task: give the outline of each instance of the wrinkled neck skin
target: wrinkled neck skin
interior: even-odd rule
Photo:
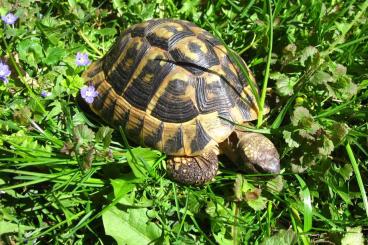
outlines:
[[[226,140],[219,144],[220,154],[222,155],[226,155],[233,163],[238,165],[241,161],[242,163],[242,158],[239,150],[238,149],[238,143],[239,141],[237,132],[239,131],[235,130]]]
[[[279,155],[275,147],[271,141],[266,137],[261,134],[257,133],[250,132],[246,132],[235,130],[225,141],[220,144],[220,153],[225,155],[234,163],[242,169],[249,171],[255,172],[272,173],[279,173],[280,167]]]

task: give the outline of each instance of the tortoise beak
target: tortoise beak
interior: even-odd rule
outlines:
[[[258,172],[263,173],[267,173],[278,174],[280,171],[280,163],[279,156],[277,152],[276,152],[272,154],[267,154],[259,157],[258,160],[258,161],[251,163],[254,167],[257,173]]]

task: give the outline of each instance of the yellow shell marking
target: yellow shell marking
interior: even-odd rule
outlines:
[[[154,109],[157,103],[161,96],[165,93],[165,89],[168,85],[170,81],[177,79],[186,81],[191,75],[191,73],[183,68],[179,66],[176,66],[164,79],[161,83],[159,87],[148,105],[146,111],[147,114],[151,114],[151,113]],[[186,94],[186,93],[182,95],[188,98],[189,94]],[[191,97],[193,95],[191,94],[190,94]]]
[[[139,50],[141,47],[143,43],[141,38],[139,37],[135,37],[130,40],[125,48],[111,68],[108,72],[108,77],[111,73],[115,72],[116,69],[120,69],[127,70],[132,66],[134,61],[133,58],[129,58],[126,60],[128,61],[123,63],[122,61],[126,56],[128,50],[135,45],[137,45],[136,50]],[[119,65],[121,65],[121,68],[118,68]]]
[[[162,52],[163,53],[162,49],[156,47],[152,47],[152,45],[147,51],[147,55],[145,55],[145,58],[141,60],[134,71],[134,72],[131,78],[125,87],[122,93],[123,94],[124,94],[131,84],[140,74],[144,68],[147,64],[149,62],[155,59],[159,56],[163,57],[162,56]],[[144,81],[148,83],[148,84],[152,82],[152,79],[149,78],[151,78],[155,75],[153,74],[147,74],[145,77]],[[129,66],[127,65],[127,67],[131,67]]]
[[[201,52],[203,53],[207,54],[208,52],[208,50],[205,44],[200,40],[195,37],[191,36],[189,37],[184,38],[175,45],[175,49],[181,50],[180,51],[180,52],[191,60],[198,60],[203,57],[200,57]],[[193,52],[190,51],[189,46],[190,43],[194,43],[199,46],[199,47],[201,51],[197,53]]]
[[[153,32],[157,37],[165,39],[169,39],[171,37],[176,33],[172,32],[166,28],[164,27],[170,27],[174,28],[178,31],[182,31],[184,30],[182,26],[182,25],[176,23],[172,23],[168,24],[166,23],[161,24],[163,25],[158,25],[153,31]]]

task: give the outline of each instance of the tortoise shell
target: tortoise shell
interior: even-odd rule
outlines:
[[[114,127],[122,126],[129,139],[141,145],[154,148],[174,156],[195,156],[225,140],[234,130],[233,122],[240,123],[257,119],[258,109],[257,104],[248,82],[256,83],[248,68],[251,81],[247,81],[220,41],[208,32],[187,21],[168,19],[153,19],[133,26],[126,30],[119,38],[107,54],[99,61],[93,63],[85,73],[84,77],[88,83],[94,85],[99,94],[90,106],[93,112]]]

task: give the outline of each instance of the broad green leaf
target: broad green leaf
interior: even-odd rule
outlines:
[[[118,10],[119,14],[119,16],[123,15],[123,11],[122,11],[126,5],[126,3],[122,0],[112,0],[113,6],[113,8]]]
[[[67,79],[65,79],[61,81],[61,85],[66,89],[67,93],[72,95],[75,97],[79,91],[81,87],[85,84],[85,82],[83,78],[77,75],[72,75],[74,76],[67,76]],[[74,60],[73,61],[74,63]]]
[[[8,233],[17,233],[23,231],[23,232],[29,230],[34,229],[34,227],[24,225],[20,224],[17,224],[3,220],[1,220],[0,223],[0,235]]]
[[[261,189],[256,188],[253,184],[250,183],[239,174],[238,174],[236,180],[234,184],[234,192],[238,192],[235,195],[238,201],[245,200],[250,207],[257,211],[265,208],[267,203],[267,198],[261,196]]]
[[[213,234],[215,239],[218,244],[225,245],[233,245],[234,243],[234,241],[229,239],[228,238],[226,235],[226,229],[225,227],[221,227],[221,229],[217,234]]]
[[[96,33],[97,33],[103,36],[108,36],[112,37],[116,35],[117,32],[115,28],[105,28],[97,30],[96,29]]]
[[[306,47],[303,51],[300,57],[300,62],[302,66],[305,66],[305,63],[308,59],[309,57],[312,61],[314,57],[318,52],[318,51],[315,47],[311,46]]]
[[[353,169],[351,165],[349,164],[345,164],[343,167],[339,168],[336,169],[336,173],[337,172],[343,177],[345,181],[348,181],[351,177],[353,174]]]
[[[300,106],[295,108],[293,113],[291,117],[291,121],[294,126],[302,125],[303,126],[310,127],[313,122],[313,119],[308,109]]]
[[[283,133],[283,137],[285,141],[288,145],[289,147],[293,148],[297,148],[301,145],[298,142],[293,139],[291,135],[292,135],[291,132],[284,130]]]
[[[275,194],[279,193],[283,190],[284,186],[284,180],[282,175],[279,175],[274,178],[268,181],[266,185],[268,190],[269,191]]]
[[[278,73],[273,73],[270,77],[271,79],[276,80],[276,87],[279,94],[283,96],[289,96],[293,94],[294,92],[293,88],[297,81],[298,80],[294,77],[288,77],[287,75],[276,72]]]
[[[327,137],[323,137],[323,145],[320,147],[318,149],[319,154],[326,156],[329,156],[332,152],[334,149],[334,145],[332,141],[328,138]]]
[[[132,154],[128,153],[127,154],[127,158],[129,166],[131,167],[134,174],[137,178],[144,178],[152,169],[154,163],[161,157],[161,153],[158,151],[147,148],[138,147],[131,150]]]
[[[350,99],[358,93],[358,87],[352,80],[349,76],[345,75],[338,77],[336,84],[333,84],[334,96],[335,94],[336,98],[346,100]]]
[[[46,54],[46,58],[44,59],[44,63],[48,65],[52,65],[57,63],[65,57],[66,53],[66,52],[63,48],[57,47],[51,47],[47,49]]]
[[[81,125],[76,125],[73,130],[73,137],[74,141],[81,145],[83,144],[87,144],[93,140],[94,140],[95,136],[94,132],[89,128],[85,125],[79,124]]]
[[[289,229],[290,230],[280,230],[279,232],[272,236],[264,239],[264,241],[260,244],[265,245],[286,245],[297,244],[297,236],[295,232],[293,230]]]
[[[117,244],[121,245],[126,244],[126,245],[147,244],[152,244],[160,238],[161,234],[161,228],[155,223],[148,220],[147,213],[148,209],[144,208],[131,209],[127,209],[127,211],[121,211],[116,207],[112,207],[104,213],[103,213],[102,217],[106,235],[109,235],[114,238]]]
[[[28,63],[30,65],[34,67],[36,67],[43,57],[44,57],[40,39],[36,38],[28,38],[30,39],[25,39],[21,41],[17,44],[17,49],[19,54],[19,58],[24,61]]]
[[[57,101],[52,102],[49,107],[53,107],[52,108],[48,113],[46,117],[47,119],[51,119],[56,116],[60,114],[61,112],[62,114],[62,110],[60,101],[56,100]]]
[[[311,82],[315,84],[325,84],[331,82],[335,82],[334,78],[328,73],[323,71],[319,71],[311,78]]]
[[[187,0],[183,1],[183,4],[180,10],[179,9],[179,13],[183,13],[187,15],[191,13],[196,10],[196,9],[200,2],[199,0],[193,0],[195,1],[190,0]]]
[[[342,22],[335,22],[335,24],[337,28],[341,33],[346,33],[350,28],[351,23],[350,25],[350,23]]]
[[[179,10],[178,13],[181,13],[185,15],[186,16],[192,16],[192,17],[194,21],[198,20],[201,14],[199,10],[198,12],[198,5],[202,2],[199,0],[184,0],[182,6]]]
[[[85,16],[85,11],[83,11],[83,10],[79,4],[79,1],[73,0],[68,0],[69,6],[70,6],[69,11],[73,14],[80,19],[83,19]]]
[[[47,144],[45,145],[41,144],[32,136],[26,134],[25,131],[21,130],[16,133],[6,136],[4,136],[3,140],[6,141],[12,145],[13,145],[13,147],[19,151],[24,151],[33,156],[44,157],[50,157],[51,155],[52,150],[51,146]]]
[[[122,179],[115,179],[111,180],[111,185],[113,186],[114,196],[117,197],[122,197],[121,201],[120,199],[119,202],[119,203],[132,205],[133,203],[132,201],[128,200],[129,199],[124,196],[133,190],[135,186],[135,184],[130,181]]]
[[[96,134],[96,142],[102,142],[104,146],[104,147],[108,147],[110,145],[113,131],[115,131],[111,128],[106,126],[101,126]]]
[[[256,211],[262,210],[266,208],[267,202],[268,201],[267,198],[260,196],[256,199],[252,200],[247,200],[247,204]]]
[[[358,226],[359,227],[351,227],[353,228],[347,227],[347,232],[344,236],[341,241],[341,245],[363,245],[364,243],[364,239],[362,231],[362,227]]]
[[[226,208],[224,206],[224,199],[220,197],[216,197],[216,199],[212,200],[211,200],[207,203],[206,212],[209,216],[215,218],[220,216],[224,216],[224,217],[228,215]]]

